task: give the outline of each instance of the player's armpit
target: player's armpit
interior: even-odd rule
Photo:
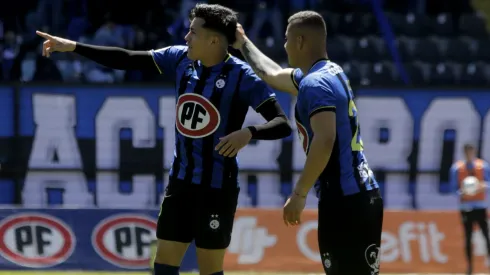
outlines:
[[[147,70],[158,71],[158,67],[156,67],[152,55],[147,51],[133,51],[115,47],[110,47],[91,45],[81,43],[77,43],[74,52],[79,54],[102,65],[113,69],[124,70]]]
[[[270,99],[265,102],[258,107],[256,111],[262,115],[267,121],[265,124],[252,126],[250,129],[252,133],[252,138],[259,140],[272,140],[284,138],[290,135],[292,131],[292,129],[286,116],[279,104],[275,99]]]

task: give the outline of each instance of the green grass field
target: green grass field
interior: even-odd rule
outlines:
[[[149,275],[149,272],[87,272],[67,271],[65,272],[53,271],[48,272],[44,271],[40,272],[32,271],[27,272],[25,271],[20,272],[18,271],[0,271],[0,275]],[[251,272],[225,272],[226,275],[280,275],[284,274],[291,275],[320,275],[320,273],[273,273]],[[381,275],[421,275],[423,274],[388,274],[384,273]],[[198,275],[198,273],[179,273],[182,275]],[[457,274],[452,274],[446,273],[448,274],[433,274],[436,275],[459,275]],[[431,275],[431,274],[424,273],[423,275]],[[479,275],[475,273],[474,275]]]

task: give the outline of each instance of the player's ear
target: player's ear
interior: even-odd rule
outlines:
[[[298,36],[297,37],[297,43],[298,49],[302,49],[304,46],[304,36],[300,35]]]

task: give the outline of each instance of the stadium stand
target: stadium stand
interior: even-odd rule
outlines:
[[[183,43],[182,38],[186,27],[185,8],[189,1],[182,8],[170,1],[144,1],[148,8],[127,9],[126,4],[118,4],[116,9],[109,9],[114,1],[101,1],[101,5],[95,6],[90,0],[64,1],[27,1],[28,5],[15,7],[21,16],[14,19],[5,12],[0,19],[2,23],[2,80],[37,81],[40,76],[36,72],[43,66],[50,66],[51,61],[43,62],[35,57],[39,54],[38,47],[19,47],[31,41],[39,41],[31,34],[39,26],[56,34],[65,35],[71,39],[106,45],[118,45],[134,49],[156,48],[175,43]],[[481,76],[490,74],[490,42],[486,28],[487,23],[483,12],[476,12],[468,5],[437,5],[430,1],[426,1],[425,13],[409,8],[412,1],[400,1],[399,4],[388,4],[385,13],[392,30],[396,36],[396,51],[400,54],[403,67],[408,73],[413,84],[428,83],[436,84],[445,79],[452,80],[447,84],[486,83],[485,79],[473,80],[464,79],[467,72],[461,70],[476,62],[478,66],[469,66],[482,71],[477,74]],[[320,12],[326,19],[329,34],[328,49],[332,59],[347,66],[360,76],[353,75],[353,84],[372,86],[383,84],[403,85],[402,81],[397,72],[400,68],[396,63],[388,46],[386,35],[381,31],[379,20],[371,11],[366,1],[339,1],[335,5],[328,1],[290,1],[289,5],[275,5],[273,1],[262,1],[268,4],[258,10],[255,1],[235,3],[226,1],[228,5],[238,10],[246,27],[261,30],[257,35],[260,47],[274,58],[285,61],[282,41],[278,41],[276,30],[272,27],[275,23],[262,20],[263,26],[254,26],[260,11],[276,11],[284,21],[291,12],[300,8],[311,8]],[[54,55],[53,60],[59,73],[51,72],[50,79],[58,79],[58,73],[65,82],[117,82],[146,80],[163,81],[141,72],[118,72],[105,69],[92,63],[70,55]],[[392,74],[386,74],[382,68],[395,68]],[[380,83],[375,79],[383,79],[387,77],[387,83]],[[424,68],[422,79],[420,75],[420,67]],[[212,3],[220,3],[224,1],[208,1]],[[127,17],[129,9],[134,13]],[[60,16],[49,16],[61,12]],[[483,10],[486,4],[481,4]]]

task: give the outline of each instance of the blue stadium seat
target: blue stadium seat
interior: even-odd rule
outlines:
[[[353,36],[361,35],[362,23],[360,15],[356,13],[346,13],[340,17],[338,29],[339,32],[346,35]]]
[[[451,14],[442,13],[444,14],[440,14],[435,17],[430,19],[431,31],[432,34],[440,36],[450,36],[454,34],[453,18],[452,18]]]
[[[465,85],[471,85],[475,86],[488,84],[489,82],[486,77],[485,74],[485,67],[483,63],[477,62],[479,63],[471,63],[463,65],[462,68],[460,79],[460,84]]]
[[[326,23],[327,29],[327,33],[328,37],[331,37],[339,34],[338,29],[339,21],[341,16],[339,14],[327,12],[321,12],[321,14],[323,17]]]
[[[413,37],[419,37],[427,35],[429,30],[428,28],[429,22],[429,18],[423,15],[418,15],[411,13],[407,13],[399,23],[400,25],[398,26],[399,30],[398,35],[405,35]]]
[[[376,19],[373,15],[369,13],[366,13],[361,15],[361,27],[359,31],[361,36],[362,35],[375,35],[379,34],[378,24]]]
[[[445,57],[448,61],[461,62],[465,62],[473,60],[474,56],[470,48],[470,45],[464,40],[460,38],[454,38],[456,39],[451,39],[447,41],[445,53]]]
[[[352,55],[355,59],[361,61],[376,62],[380,60],[380,53],[375,41],[373,37],[364,37],[359,39],[358,39],[353,46]]]
[[[436,63],[434,62],[439,62],[441,57],[441,53],[440,49],[435,41],[430,39],[418,39],[415,41],[413,55],[411,58],[414,60],[429,62]]]
[[[426,82],[424,75],[424,72],[422,67],[419,63],[415,62],[409,62],[411,63],[406,63],[404,64],[404,68],[408,75],[410,79],[412,85],[424,85]]]
[[[428,82],[429,85],[448,86],[452,85],[457,84],[457,77],[456,72],[454,67],[447,63],[436,63],[438,64],[431,65],[431,69],[430,78]]]
[[[407,37],[401,37],[396,40],[396,45],[399,53],[402,60],[406,62],[409,62],[413,60],[413,54],[414,40]]]
[[[341,64],[341,65],[344,71],[348,77],[350,82],[351,86],[356,86],[360,85],[361,77],[361,71],[359,63],[355,62],[349,62]]]
[[[367,69],[364,75],[369,81],[371,86],[394,85],[397,81],[394,73],[395,69],[391,63],[385,62],[377,62],[369,64]]]
[[[350,53],[346,44],[342,39],[334,37],[335,38],[328,38],[327,41],[327,49],[329,56],[331,59],[336,61],[337,62],[342,62],[346,61],[350,59]]]
[[[477,41],[479,42],[478,43],[478,44],[476,56],[479,62],[480,61],[484,61],[489,62],[490,60],[490,39],[488,38]]]
[[[466,15],[462,15],[459,21],[459,30],[461,35],[465,35],[478,38],[487,37],[488,33],[486,29],[486,24],[485,19],[484,17],[477,14],[464,14]]]
[[[385,40],[382,37],[374,36],[372,38],[373,43],[375,44],[379,51],[379,55],[378,56],[380,60],[381,61],[392,60],[393,58],[390,51],[386,44]]]

